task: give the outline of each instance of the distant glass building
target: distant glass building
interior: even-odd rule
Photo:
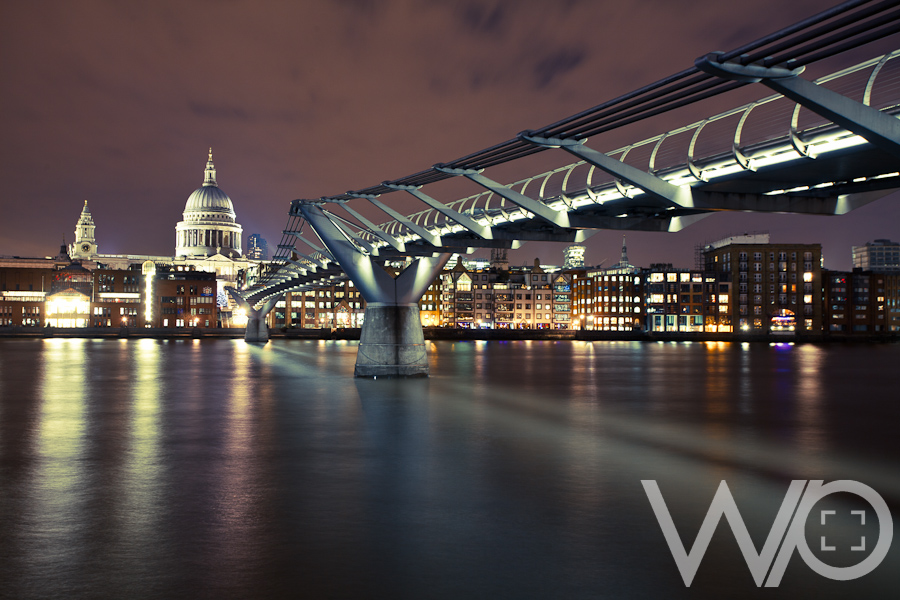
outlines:
[[[246,255],[247,258],[257,260],[268,260],[269,256],[267,241],[259,234],[250,234],[248,241],[248,249]]]
[[[868,242],[862,246],[852,246],[852,253],[853,267],[866,271],[879,272],[900,271],[900,244],[886,239],[877,239],[872,242]]]
[[[564,262],[563,269],[567,270],[584,268],[584,263],[585,247],[581,245],[573,245],[565,248],[564,253]]]

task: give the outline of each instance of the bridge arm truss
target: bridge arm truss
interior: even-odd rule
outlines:
[[[801,105],[865,139],[875,146],[900,159],[900,122],[897,118],[805,79],[799,77],[805,67],[790,69],[782,67],[770,67],[754,64],[745,65],[735,61],[723,61],[723,53],[713,52],[694,61],[697,68],[723,79],[748,83],[759,82]]]

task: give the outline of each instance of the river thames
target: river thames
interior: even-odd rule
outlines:
[[[725,480],[758,552],[762,548],[793,480],[858,480],[881,495],[896,523],[900,501],[900,344],[854,345],[536,341],[500,342],[428,342],[432,377],[418,380],[354,380],[357,342],[274,340],[263,346],[236,340],[0,340],[0,597],[17,598],[839,598],[887,598],[900,596],[900,541],[895,539],[882,563],[857,580],[837,581],[816,573],[799,553],[791,553],[778,589],[758,588],[727,521],[721,521],[690,586],[686,587],[641,481],[655,480],[688,552],[721,482]],[[843,491],[822,499],[802,526],[811,552],[823,563],[845,567],[858,563],[884,534],[874,510],[857,496]]]

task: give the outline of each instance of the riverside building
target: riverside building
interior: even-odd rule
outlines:
[[[732,310],[732,286],[729,275],[707,270],[673,268],[672,264],[654,264],[648,269],[641,270],[646,282],[646,330],[656,332],[696,332],[725,333],[733,331]]]
[[[283,299],[279,300],[270,315],[269,326],[279,328],[357,328],[362,326],[365,307],[365,301],[350,279],[304,291],[286,293]]]
[[[731,319],[740,331],[756,333],[814,333],[822,331],[822,256],[820,244],[770,244],[768,234],[755,234],[729,237],[705,246],[703,253],[706,269],[717,273],[730,281],[732,289],[736,290],[737,301],[731,303]]]
[[[823,270],[824,292],[823,322],[825,335],[846,336],[871,336],[900,331],[900,273],[888,273],[855,269],[851,271],[841,271]]]
[[[536,260],[531,268],[514,268],[507,270],[498,267],[504,264],[505,253],[494,253],[497,260],[492,262],[492,268],[469,271],[461,261],[441,275],[440,294],[440,311],[441,325],[447,327],[474,328],[567,329],[572,327],[572,284],[575,273],[558,271],[548,272]]]
[[[86,268],[77,261],[49,266],[0,265],[0,326],[69,328],[74,327],[216,327],[219,319],[215,297],[215,273],[156,266],[152,261],[129,269]]]
[[[624,235],[620,260],[615,266],[606,269],[590,268],[573,273],[573,318],[578,328],[590,330],[613,331],[627,331],[642,330],[645,325],[645,276],[640,269],[630,264],[627,253]]]

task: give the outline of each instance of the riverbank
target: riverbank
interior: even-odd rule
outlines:
[[[653,341],[740,342],[793,343],[860,342],[900,342],[900,332],[864,335],[840,333],[791,335],[769,334],[682,332],[608,331],[529,329],[479,329],[423,328],[425,340],[472,341],[576,340],[583,341]],[[110,339],[147,338],[166,339],[240,339],[244,337],[244,328],[69,328],[1,327],[0,338],[77,338]],[[276,329],[270,331],[270,338],[360,340],[360,329]]]

